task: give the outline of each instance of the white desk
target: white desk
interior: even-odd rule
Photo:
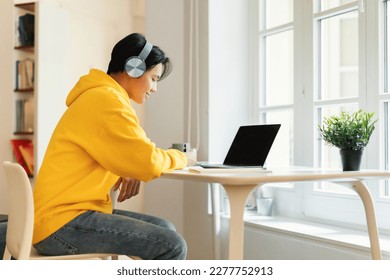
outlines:
[[[304,168],[290,168],[292,169],[274,170],[270,173],[217,173],[213,174],[207,173],[193,173],[186,170],[176,170],[172,172],[163,174],[161,178],[188,180],[212,183],[217,183],[222,184],[228,195],[230,203],[230,211],[231,215],[230,220],[229,251],[229,259],[243,259],[243,252],[244,222],[243,220],[246,202],[249,195],[254,189],[268,183],[298,182],[311,181],[328,181],[336,183],[354,190],[360,197],[364,205],[372,254],[372,259],[382,259],[380,248],[378,231],[376,221],[375,212],[371,195],[363,180],[381,179],[390,178],[390,171],[367,170],[347,172]]]

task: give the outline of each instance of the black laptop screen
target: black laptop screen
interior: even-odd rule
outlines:
[[[270,125],[263,125],[241,126],[236,135],[225,159],[224,164],[231,165],[254,166],[263,166],[276,136],[281,125],[279,124],[274,124]]]

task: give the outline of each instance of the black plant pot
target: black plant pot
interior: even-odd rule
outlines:
[[[342,163],[343,171],[356,171],[360,170],[361,159],[363,154],[363,150],[355,151],[357,150],[340,150],[341,161]]]

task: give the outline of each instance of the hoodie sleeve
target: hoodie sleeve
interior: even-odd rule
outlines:
[[[122,93],[118,93],[105,89],[99,88],[85,93],[68,109],[74,109],[75,115],[79,115],[77,142],[84,150],[104,168],[119,176],[135,178],[144,181],[148,181],[160,176],[162,172],[165,172],[185,167],[188,162],[184,154],[177,150],[165,150],[158,148],[146,135],[145,131],[140,127],[138,119],[133,108],[131,107],[130,102]]]

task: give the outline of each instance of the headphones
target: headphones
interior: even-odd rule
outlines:
[[[145,73],[146,69],[146,65],[145,61],[148,56],[152,50],[153,46],[150,42],[147,41],[144,47],[138,56],[133,56],[127,59],[124,66],[125,70],[130,77],[137,78],[141,76]]]

